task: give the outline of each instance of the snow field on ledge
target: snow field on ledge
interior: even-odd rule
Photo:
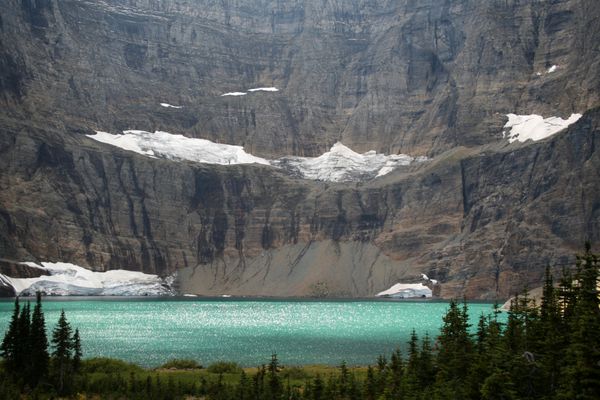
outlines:
[[[104,272],[95,272],[73,264],[60,262],[52,263],[42,261],[41,265],[31,262],[25,262],[21,264],[44,270],[50,274],[34,278],[12,278],[0,273],[0,281],[12,286],[18,295],[34,295],[38,290],[47,295],[65,296],[69,295],[92,296],[98,295],[119,296],[155,296],[174,295],[166,281],[156,275],[147,274],[140,272],[121,270],[112,270]]]
[[[508,120],[504,126],[503,137],[507,137],[510,143],[515,141],[524,142],[530,139],[536,141],[549,137],[571,125],[581,118],[582,114],[572,114],[569,118],[565,120],[559,117],[552,117],[544,118],[543,116],[535,114],[525,115],[510,114],[507,114]]]
[[[363,154],[356,153],[339,142],[333,145],[329,151],[318,157],[313,158],[288,156],[275,160],[269,160],[251,155],[245,152],[242,146],[215,143],[205,139],[188,138],[184,136],[158,131],[153,133],[139,130],[128,130],[119,135],[98,131],[93,135],[86,135],[94,140],[151,157],[180,161],[184,160],[202,163],[225,165],[244,164],[249,164],[253,163],[274,166],[282,169],[292,175],[308,179],[336,182],[366,180],[385,175],[400,166],[405,166],[415,162],[426,161],[426,157],[413,157],[404,154],[390,155],[379,154],[374,151],[370,151]]]

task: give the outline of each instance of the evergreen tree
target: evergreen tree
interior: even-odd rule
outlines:
[[[81,343],[80,336],[78,328],[76,328],[73,337],[72,341],[73,345],[73,371],[78,372],[80,368],[82,355]]]
[[[565,364],[561,388],[559,394],[562,399],[597,399],[600,392],[600,304],[598,297],[598,278],[600,263],[599,257],[591,253],[589,244],[586,244],[586,253],[582,256],[577,258],[577,298],[569,326],[570,336],[570,343],[566,351]]]
[[[279,365],[276,353],[271,355],[271,361],[268,367],[268,377],[269,397],[271,400],[280,399],[283,393],[283,386],[280,379],[278,374],[279,370]]]
[[[400,349],[396,349],[392,354],[390,358],[390,380],[389,384],[390,388],[390,397],[395,399],[400,398],[402,393],[401,388],[403,374],[404,372],[402,356]]]
[[[345,399],[349,391],[350,375],[345,361],[343,361],[339,368],[340,372],[338,383],[338,387],[337,392],[340,398]]]
[[[418,362],[417,379],[421,388],[424,391],[432,385],[434,380],[435,374],[435,369],[434,364],[429,335],[426,333],[424,338],[422,342],[421,350],[418,358]]]
[[[441,329],[441,333],[438,339],[439,345],[439,349],[437,358],[438,372],[436,376],[436,397],[443,399],[464,399],[466,396],[467,388],[465,384],[472,358],[473,343],[468,332],[469,325],[468,320],[468,309],[465,301],[462,310],[454,300],[450,302],[449,309],[443,319],[443,325]]]
[[[312,400],[325,400],[324,394],[325,390],[324,383],[320,375],[321,374],[317,374],[314,379],[312,383],[311,388]]]
[[[21,308],[21,312],[18,321],[18,336],[16,342],[15,372],[22,376],[26,373],[29,366],[30,342],[29,338],[31,321],[30,317],[31,313],[30,303],[28,302]]]
[[[506,331],[504,335],[506,350],[510,357],[508,363],[503,371],[508,372],[514,385],[517,396],[522,399],[536,398],[540,395],[542,390],[539,386],[541,379],[541,370],[539,364],[539,360],[535,353],[536,347],[536,326],[538,323],[538,311],[534,301],[529,296],[526,288],[520,296],[516,296],[510,307]]]
[[[419,363],[419,359],[418,338],[414,329],[413,328],[409,343],[409,351],[407,363],[405,371],[403,375],[402,388],[401,390],[405,400],[413,400],[419,398],[420,388],[418,377]]]
[[[369,365],[367,370],[367,374],[364,391],[364,400],[375,400],[377,392],[377,384],[374,373],[373,368]]]
[[[553,278],[548,266],[545,272],[545,280],[540,308],[540,318],[535,347],[540,359],[541,375],[541,380],[538,385],[541,389],[544,396],[550,396],[556,391],[558,383],[559,373],[564,355],[564,349],[567,344],[566,330],[562,320],[557,292],[554,287]]]
[[[31,386],[37,385],[40,380],[47,375],[48,371],[49,358],[48,349],[48,342],[46,334],[45,318],[42,310],[41,293],[37,291],[36,296],[36,304],[32,314],[29,338],[29,347],[30,351],[29,360],[29,369],[28,374]]]
[[[236,397],[239,400],[245,400],[250,399],[249,392],[250,381],[249,380],[244,370],[242,370],[240,376],[240,381],[238,385]]]
[[[52,337],[53,352],[52,353],[54,366],[58,381],[58,392],[63,393],[65,389],[65,380],[69,373],[71,368],[72,354],[73,347],[72,338],[72,329],[67,320],[63,309],[61,312],[57,325],[54,329]]]
[[[20,310],[19,297],[17,296],[15,300],[12,317],[0,347],[0,354],[5,361],[5,367],[7,371],[16,372],[17,360],[19,356],[18,342],[19,334],[19,320]]]

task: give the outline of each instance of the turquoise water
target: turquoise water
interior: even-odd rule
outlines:
[[[255,366],[269,361],[271,353],[276,353],[283,364],[291,365],[322,364],[338,365],[343,360],[352,365],[374,363],[378,354],[388,354],[396,348],[406,349],[406,343],[413,328],[421,336],[428,332],[432,337],[437,335],[448,305],[444,302],[420,301],[332,301],[209,299],[177,299],[70,298],[44,300],[43,307],[49,332],[54,326],[63,307],[69,322],[80,329],[85,357],[102,356],[119,358],[150,367],[159,365],[172,358],[193,358],[206,365],[219,360],[233,360],[245,366]],[[0,301],[0,332],[6,332],[13,306],[12,301]],[[479,314],[492,312],[492,303],[468,304],[474,325]]]

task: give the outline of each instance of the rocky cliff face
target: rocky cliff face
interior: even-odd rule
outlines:
[[[101,269],[123,268],[165,275],[179,269],[181,291],[204,294],[293,295],[323,294],[367,297],[403,279],[415,279],[423,272],[442,282],[441,296],[504,297],[525,284],[536,285],[548,263],[559,271],[586,238],[597,244],[600,238],[599,152],[600,106],[600,8],[595,1],[375,1],[254,2],[9,0],[0,3],[0,126],[0,256],[16,260],[66,261]],[[431,161],[403,168],[375,181],[338,184],[296,179],[268,166],[215,166],[148,158],[95,142],[82,135],[95,129],[116,132],[127,129],[157,129],[239,145],[257,156],[318,155],[338,140],[355,149],[430,155]],[[542,142],[509,145],[501,133],[508,111],[563,116],[588,110],[584,117],[567,131]],[[279,92],[222,97],[224,93],[274,85]],[[161,101],[184,108],[161,108]]]
[[[600,64],[598,50],[600,8],[595,0],[535,1],[348,0],[274,1],[154,1],[8,0],[2,2],[2,88],[15,118],[33,115],[62,129],[87,130],[159,129],[243,146],[255,155],[320,155],[339,139],[357,151],[373,150],[433,155],[459,145],[480,145],[499,139],[505,113],[563,115],[586,110],[600,101]],[[220,97],[224,93],[262,86],[277,86],[281,92],[239,97]],[[185,106],[181,109],[161,109],[160,102]],[[554,73],[546,73],[553,64],[559,66]]]

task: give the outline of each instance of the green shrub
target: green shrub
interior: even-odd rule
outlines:
[[[117,359],[105,358],[99,357],[101,358],[93,358],[82,361],[82,372],[87,373],[99,373],[110,374],[138,372],[143,372],[144,370],[140,366],[122,361]]]
[[[222,373],[226,373],[237,374],[241,373],[242,369],[237,363],[233,362],[220,361],[212,364],[207,368],[208,372],[217,374]]]
[[[197,361],[190,359],[171,359],[164,364],[159,368],[166,369],[200,369],[203,367]]]

